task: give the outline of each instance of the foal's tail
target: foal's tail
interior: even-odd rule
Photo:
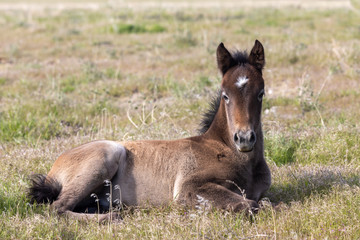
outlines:
[[[62,187],[60,183],[54,179],[50,178],[45,175],[40,174],[36,174],[31,177],[31,185],[29,189],[28,190],[28,197],[30,198],[30,202],[33,203],[51,203],[57,199],[61,191]]]

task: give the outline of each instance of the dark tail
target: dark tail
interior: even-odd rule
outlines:
[[[54,179],[50,178],[45,175],[40,174],[36,174],[31,177],[31,185],[29,189],[28,190],[28,194],[31,203],[51,203],[57,199],[61,191],[62,187],[60,183]]]

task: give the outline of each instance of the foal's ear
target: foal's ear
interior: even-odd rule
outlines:
[[[233,58],[230,53],[225,47],[223,43],[220,43],[217,49],[217,61],[218,67],[223,75],[232,67],[236,65],[236,61]]]
[[[260,71],[262,70],[265,64],[265,58],[264,49],[261,43],[257,40],[256,39],[254,47],[252,49],[248,59],[249,63],[254,66],[254,67]]]

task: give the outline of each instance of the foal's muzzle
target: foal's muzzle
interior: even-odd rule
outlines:
[[[252,151],[256,141],[256,135],[254,131],[253,130],[249,130],[245,132],[243,131],[238,131],[238,132],[234,134],[234,141],[236,146],[239,151],[243,152],[247,152]]]

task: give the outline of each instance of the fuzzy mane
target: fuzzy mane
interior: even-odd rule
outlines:
[[[210,127],[212,123],[219,108],[222,95],[221,92],[220,88],[217,92],[217,94],[212,97],[212,100],[211,100],[209,109],[203,114],[203,117],[200,125],[200,129],[198,130],[200,134],[204,134]]]
[[[233,58],[238,65],[242,65],[243,64],[248,63],[248,55],[247,51],[242,51],[236,50],[232,52],[231,53],[231,54]]]
[[[210,127],[214,119],[219,108],[222,95],[221,93],[221,89],[219,89],[216,94],[212,98],[209,109],[203,114],[203,117],[200,126],[199,132],[200,134],[204,134]],[[242,65],[246,63],[248,63],[248,55],[246,51],[232,51],[231,54],[233,58],[237,63],[238,65]]]

